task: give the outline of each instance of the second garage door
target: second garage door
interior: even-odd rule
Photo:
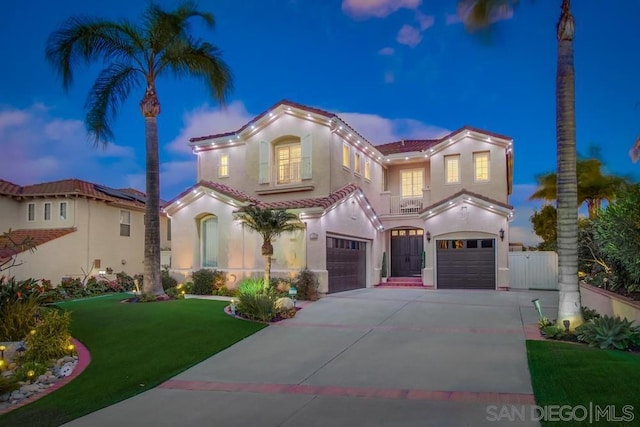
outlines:
[[[440,240],[436,241],[437,253],[437,289],[495,289],[496,282],[495,273],[495,239],[460,239],[456,240]]]
[[[328,293],[333,293],[366,287],[366,243],[364,242],[341,238],[327,237],[327,246],[326,253],[328,276]]]

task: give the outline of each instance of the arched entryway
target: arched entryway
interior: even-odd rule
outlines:
[[[424,246],[423,237],[424,231],[421,229],[393,229],[391,232],[391,276],[396,277],[404,277],[421,276],[423,265],[423,254]]]

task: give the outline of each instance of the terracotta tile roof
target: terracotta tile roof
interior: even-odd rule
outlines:
[[[291,200],[276,202],[261,202],[257,204],[261,207],[268,209],[296,209],[320,207],[326,209],[338,202],[346,198],[360,188],[354,184],[348,184],[325,197]]]
[[[31,238],[36,245],[38,246],[55,239],[76,231],[76,228],[59,228],[57,229],[23,229],[11,230],[10,237],[15,243],[20,243],[26,238]],[[4,260],[18,253],[25,251],[25,249],[11,247],[12,245],[7,237],[0,235],[0,260]]]
[[[0,180],[0,195],[5,195],[20,199],[24,199],[40,197],[76,196],[100,200],[110,203],[115,203],[132,207],[144,208],[145,204],[143,201],[146,196],[144,193],[133,189],[124,189],[120,190],[114,189],[78,179],[66,179],[55,181],[23,186],[18,186],[7,181]]]
[[[11,182],[1,179],[0,180],[0,195],[13,195],[18,194],[21,188],[20,186]]]
[[[268,113],[281,105],[284,105],[314,113],[330,118],[337,117],[335,114],[319,109],[307,106],[286,100],[281,100],[268,109],[263,112],[259,115],[255,117],[237,130],[223,133],[214,134],[203,136],[190,138],[189,142],[195,142],[235,135],[242,132],[254,122],[258,121]]]
[[[468,196],[476,198],[484,201],[488,203],[508,209],[513,209],[512,205],[498,201],[482,195],[478,193],[473,192],[463,189],[456,193],[451,196],[439,201],[438,202],[424,208],[421,212],[425,212],[433,209],[444,204],[461,196]]]
[[[441,142],[441,140],[403,140],[394,142],[375,146],[383,155],[387,155],[399,153],[412,152],[416,152],[425,151]]]
[[[413,140],[403,140],[374,146],[384,155],[387,155],[400,153],[425,151],[441,143],[446,140],[463,132],[470,131],[480,133],[497,138],[508,140],[513,138],[466,125],[461,128],[437,139]]]
[[[257,199],[252,198],[243,192],[217,182],[203,180],[189,187],[178,195],[166,203],[165,206],[171,205],[199,187],[204,187],[212,190],[241,202],[258,203]]]

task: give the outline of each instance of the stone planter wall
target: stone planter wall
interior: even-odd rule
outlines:
[[[582,305],[595,310],[602,315],[617,316],[635,321],[634,325],[640,325],[640,302],[631,300],[615,293],[596,287],[583,283],[580,284],[581,298]]]

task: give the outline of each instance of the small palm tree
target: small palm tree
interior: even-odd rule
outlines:
[[[622,188],[627,181],[624,177],[613,175],[607,175],[602,173],[602,162],[595,158],[579,158],[577,161],[577,199],[578,207],[586,203],[590,219],[594,219],[601,208],[604,200],[610,202],[615,198],[615,194]],[[529,200],[540,200],[553,201],[557,199],[557,177],[555,171],[535,177],[539,186],[534,193],[529,197]]]
[[[156,119],[160,111],[160,104],[156,92],[156,81],[160,76],[189,77],[201,78],[210,90],[213,98],[222,103],[231,87],[231,73],[221,58],[219,49],[210,43],[194,38],[189,33],[189,24],[192,18],[201,18],[208,27],[214,27],[214,18],[212,14],[198,11],[193,3],[185,2],[169,13],[151,2],[138,22],[133,23],[126,20],[110,21],[99,18],[71,17],[49,36],[46,49],[47,60],[61,76],[64,89],[68,89],[73,81],[73,71],[78,65],[99,62],[104,65],[88,95],[85,105],[86,115],[85,122],[89,136],[95,145],[106,145],[113,137],[111,124],[120,106],[128,97],[133,88],[146,88],[139,106],[145,121],[146,170],[146,196],[143,294],[159,296],[164,295],[160,277],[159,157],[157,123]]]
[[[246,225],[249,229],[256,232],[262,236],[263,242],[261,249],[261,253],[265,259],[264,284],[266,290],[270,284],[271,258],[273,254],[273,240],[282,234],[304,229],[305,225],[301,222],[296,214],[288,212],[282,209],[273,210],[271,209],[263,209],[255,205],[249,205],[237,213],[236,220],[241,222]]]

